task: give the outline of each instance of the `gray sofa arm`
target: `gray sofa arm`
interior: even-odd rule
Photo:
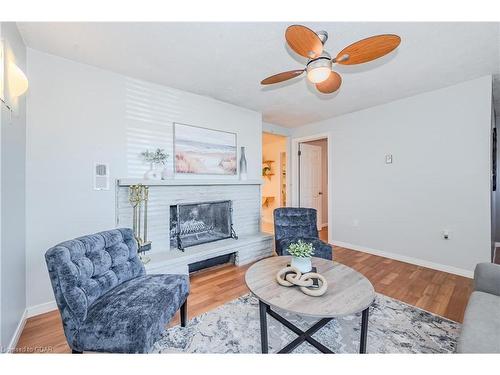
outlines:
[[[474,273],[474,288],[475,290],[500,296],[500,265],[495,264],[491,263],[480,263],[476,265]]]

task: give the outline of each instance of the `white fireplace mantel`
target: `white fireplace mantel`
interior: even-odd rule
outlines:
[[[216,185],[260,185],[263,183],[262,180],[256,179],[248,180],[226,179],[178,179],[156,180],[149,180],[133,178],[123,178],[117,180],[117,185],[123,187],[140,184],[150,186],[200,186],[207,185],[211,186]]]

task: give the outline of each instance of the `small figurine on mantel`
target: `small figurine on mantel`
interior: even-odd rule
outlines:
[[[167,163],[169,156],[164,149],[157,148],[153,153],[148,150],[141,153],[141,157],[145,160],[143,161],[150,163],[150,168],[144,175],[144,180],[163,180],[170,177],[168,172],[168,168]]]

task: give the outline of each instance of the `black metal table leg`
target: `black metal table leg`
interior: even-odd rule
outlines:
[[[321,352],[324,353],[328,353],[332,354],[333,352],[328,348],[313,338],[311,336],[330,321],[333,319],[326,318],[322,319],[316,323],[306,331],[302,331],[286,320],[278,315],[279,319],[278,320],[282,323],[288,328],[295,332],[299,336],[278,352],[278,354],[289,353],[291,352],[302,343],[306,341]]]
[[[259,299],[260,324],[261,334],[261,347],[262,353],[268,353],[268,340],[267,317],[268,314],[293,332],[299,336],[283,348],[277,352],[280,353],[289,353],[299,346],[302,342],[307,342],[323,353],[333,353],[331,350],[313,338],[312,335],[327,324],[333,318],[324,318],[315,323],[314,325],[305,331],[302,330],[271,309],[271,307]],[[360,346],[359,352],[363,354],[366,352],[369,312],[369,307],[362,311]]]
[[[180,312],[181,323],[181,327],[186,327],[187,321],[188,312],[187,307],[187,298],[181,307]]]
[[[369,312],[369,307],[364,310],[363,309],[362,315],[361,328],[360,347],[359,351],[362,355],[366,353],[367,337],[368,326]]]
[[[268,353],[268,342],[267,321],[267,312],[269,308],[269,306],[263,302],[259,300],[260,319],[261,339],[261,347],[262,353]]]

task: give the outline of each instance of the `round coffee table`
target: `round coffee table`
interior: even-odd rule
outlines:
[[[360,347],[360,353],[366,353],[366,349],[369,309],[375,298],[374,288],[368,279],[358,272],[342,264],[319,258],[313,257],[312,263],[319,273],[325,277],[328,283],[328,288],[325,294],[319,297],[308,296],[301,292],[298,287],[285,287],[278,284],[276,280],[276,273],[291,263],[291,256],[274,256],[257,262],[248,269],[245,276],[246,283],[251,292],[259,299],[262,354],[268,352],[267,320],[267,313],[299,336],[277,353],[289,353],[302,343],[306,341],[324,353],[333,353],[330,349],[311,337],[317,331],[333,319],[362,312]],[[271,306],[294,314],[319,318],[320,320],[304,332],[270,308]]]

